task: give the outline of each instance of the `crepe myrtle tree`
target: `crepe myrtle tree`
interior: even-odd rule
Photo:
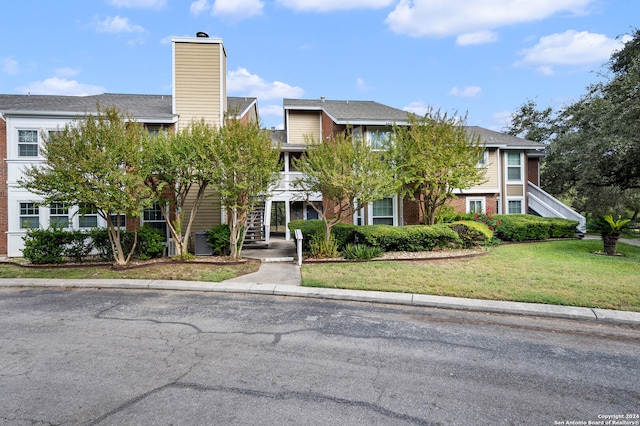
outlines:
[[[356,207],[394,195],[398,188],[398,182],[395,178],[394,166],[388,154],[388,147],[384,147],[380,150],[374,150],[363,137],[354,136],[348,129],[323,140],[317,140],[313,138],[307,138],[307,151],[298,159],[293,160],[295,168],[303,175],[294,181],[295,188],[300,189],[308,203],[318,214],[324,224],[326,241],[330,240],[331,230],[335,225],[352,216]],[[315,194],[322,194],[322,207],[307,201]]]
[[[145,149],[144,161],[148,163],[147,168],[152,173],[146,178],[146,183],[160,203],[169,205],[168,211],[162,208],[162,213],[176,248],[176,256],[182,258],[188,254],[189,238],[198,209],[204,200],[206,191],[215,175],[217,164],[216,150],[220,137],[220,129],[202,120],[194,120],[184,128],[174,132],[162,132],[155,136],[148,138]]]
[[[423,118],[409,115],[409,126],[394,126],[392,141],[393,158],[396,165],[396,174],[401,186],[400,195],[419,202],[420,210],[426,224],[431,225],[435,223],[438,212],[450,198],[455,197],[453,193],[454,189],[467,189],[484,181],[485,168],[477,167],[485,149],[478,136],[468,133],[464,125],[465,120],[430,109]]]
[[[274,145],[268,132],[260,128],[259,123],[247,123],[234,118],[227,118],[213,149],[213,155],[216,159],[211,185],[219,193],[220,201],[227,214],[227,220],[230,230],[230,257],[237,259],[241,256],[242,244],[246,235],[247,229],[245,225],[249,214],[259,203],[263,202],[278,181],[280,169],[280,145]]]
[[[142,210],[152,205],[155,200],[154,193],[144,184],[148,173],[142,160],[143,148],[149,136],[143,126],[115,108],[102,109],[98,106],[97,114],[87,114],[66,125],[60,132],[43,135],[44,142],[42,152],[43,162],[25,168],[23,176],[18,182],[20,186],[42,197],[42,204],[61,203],[69,205],[92,206],[107,225],[109,239],[116,264],[123,265],[129,262],[136,248],[137,232],[130,252],[125,254],[121,241],[121,229],[110,221],[112,215],[123,215],[134,218],[140,217]]]

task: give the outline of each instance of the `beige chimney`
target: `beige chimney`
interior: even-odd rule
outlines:
[[[172,37],[173,55],[173,95],[172,104],[173,113],[179,115],[178,127],[183,129],[190,121],[203,119],[212,124],[222,126],[225,112],[227,111],[226,80],[226,53],[222,39],[210,38],[204,33],[198,33],[197,37]]]

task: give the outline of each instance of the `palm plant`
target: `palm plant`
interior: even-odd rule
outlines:
[[[613,219],[612,215],[605,215],[603,218],[606,225],[602,227],[601,232],[605,254],[612,256],[616,254],[616,250],[617,242],[620,236],[621,231],[629,225],[630,221],[629,219],[621,219],[619,216],[618,219]]]

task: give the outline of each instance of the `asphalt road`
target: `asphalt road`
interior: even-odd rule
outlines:
[[[0,424],[15,425],[130,425],[406,425],[496,425],[529,424],[533,425],[584,424],[610,420],[640,423],[640,327],[578,321],[464,312],[424,308],[253,295],[227,295],[193,292],[25,289],[0,289]]]

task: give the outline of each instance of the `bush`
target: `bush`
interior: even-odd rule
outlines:
[[[35,264],[53,264],[62,263],[64,259],[65,249],[69,240],[69,233],[56,228],[50,229],[29,229],[23,238],[24,242],[23,256],[31,262]]]
[[[461,246],[461,241],[457,234],[451,229],[445,225],[413,225],[400,227],[396,227],[388,225],[370,225],[370,226],[355,227],[354,235],[356,242],[379,248],[383,251],[429,251],[435,248],[456,247]]]
[[[230,229],[228,224],[221,224],[214,227],[207,231],[207,240],[212,249],[213,255],[230,255]]]
[[[556,218],[545,218],[531,215],[517,214],[509,215],[496,215],[502,222],[500,226],[496,228],[495,233],[498,238],[504,241],[518,241],[541,240],[552,238],[573,238],[576,234],[576,229],[578,222],[573,220]]]
[[[310,255],[315,258],[333,258],[337,257],[338,253],[338,248],[336,240],[334,235],[332,233],[328,241],[325,237],[325,232],[318,232],[312,237],[309,245],[310,247]]]
[[[486,224],[473,221],[456,221],[458,222],[448,223],[447,226],[457,233],[462,243],[463,247],[467,248],[475,246],[484,245],[490,243],[493,237],[493,232]]]
[[[164,238],[162,234],[159,230],[147,226],[143,226],[138,232],[138,238],[135,251],[133,257],[140,259],[149,259],[161,257],[164,253]],[[109,261],[114,260],[111,244],[109,239],[108,230],[105,228],[94,228],[87,233],[91,238],[95,249],[102,260]],[[133,245],[135,238],[135,232],[122,230],[120,236],[122,248],[125,254],[129,253]]]
[[[310,245],[312,240],[317,233],[321,233],[324,235],[325,230],[323,220],[298,220],[290,221],[288,226],[293,237],[295,229],[300,229],[303,235],[303,242],[302,247],[304,253],[310,253],[311,250]],[[332,229],[332,234],[335,238],[338,250],[342,250],[346,244],[353,243],[354,241],[354,231],[358,228],[355,225],[346,223],[337,223]]]
[[[68,231],[68,236],[67,245],[64,252],[65,256],[76,262],[81,262],[86,259],[86,257],[90,255],[94,248],[94,245],[88,232],[80,230]]]
[[[342,251],[342,256],[346,259],[369,260],[378,257],[382,254],[382,250],[377,247],[373,247],[362,244],[346,244]]]
[[[147,226],[143,226],[138,232],[138,239],[134,256],[143,260],[163,257],[165,245],[164,242],[164,236],[160,230]]]

